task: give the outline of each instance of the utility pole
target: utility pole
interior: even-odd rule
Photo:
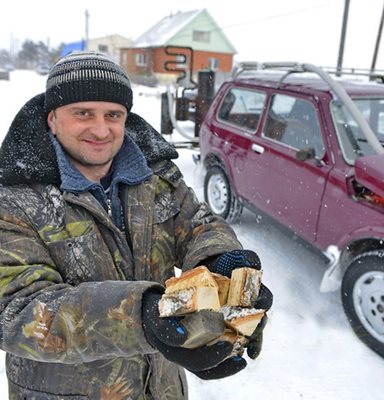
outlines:
[[[341,75],[341,71],[343,62],[344,47],[346,34],[348,18],[350,0],[345,0],[344,12],[343,19],[341,34],[339,50],[337,65],[337,70],[336,75],[339,76]]]
[[[88,48],[89,32],[89,12],[87,8],[85,11],[85,50],[89,49]]]
[[[375,48],[372,62],[371,67],[371,72],[373,72],[376,66],[377,57],[380,44],[381,37],[383,25],[384,17],[384,6],[383,4],[383,8],[377,36]]]

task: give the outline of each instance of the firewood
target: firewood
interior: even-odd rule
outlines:
[[[206,266],[199,266],[195,268],[182,273],[179,277],[172,277],[165,281],[165,293],[169,293],[188,288],[193,287],[214,287],[217,291],[218,286],[212,274]]]
[[[248,343],[248,339],[244,336],[242,336],[232,330],[228,328],[226,328],[223,334],[211,341],[211,342],[207,343],[207,347],[221,341],[228,341],[233,345],[233,349],[231,354],[227,357],[232,357],[237,355],[242,356],[244,352],[244,349]]]
[[[227,306],[222,307],[220,311],[222,312],[224,317],[225,323],[229,328],[241,335],[246,336],[250,336],[255,330],[265,313],[265,311],[261,309],[250,308],[236,307],[232,307],[227,305]]]
[[[159,302],[159,311],[160,317],[179,316],[189,314],[201,310],[220,310],[220,305],[218,291],[215,287],[196,286],[163,294]]]
[[[251,268],[239,268],[232,271],[229,291],[228,295],[227,304],[231,306],[252,307],[255,303],[259,293],[261,282],[262,275],[262,271]]]
[[[220,304],[222,306],[226,304],[227,302],[230,287],[231,281],[231,279],[225,276],[216,273],[212,273],[212,275],[216,282],[218,286],[218,292]]]
[[[206,310],[202,310],[188,315],[180,322],[185,328],[188,333],[188,339],[183,345],[183,347],[191,349],[202,346],[223,335],[225,328],[224,318],[223,313]]]

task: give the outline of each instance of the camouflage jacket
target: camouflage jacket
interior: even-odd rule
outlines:
[[[208,257],[241,247],[232,230],[220,219],[213,217],[206,206],[198,202],[192,190],[187,187],[171,158],[175,157],[174,150],[140,117],[133,115],[127,125],[127,132],[141,148],[155,174],[141,184],[123,188],[121,198],[129,239],[112,222],[100,203],[90,193],[74,194],[60,191],[58,173],[51,144],[46,138],[47,130],[43,108],[43,95],[39,95],[26,104],[14,120],[0,150],[0,181],[3,185],[0,189],[0,340],[2,350],[7,352],[7,371],[10,399],[160,399],[175,400],[188,399],[184,372],[176,365],[169,362],[146,342],[141,323],[141,300],[143,292],[162,283],[173,274],[174,266],[184,269],[192,268]]]

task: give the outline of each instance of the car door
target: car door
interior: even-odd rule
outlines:
[[[272,96],[262,131],[258,136],[254,136],[248,150],[244,170],[249,183],[243,195],[247,201],[259,208],[293,230],[299,235],[309,241],[315,241],[318,218],[325,186],[330,169],[325,156],[324,132],[320,129],[319,116],[315,103],[306,99],[289,95],[277,93]],[[296,158],[298,150],[304,151],[307,155],[314,151],[317,157],[301,161]]]
[[[215,149],[224,163],[232,183],[233,189],[238,197],[243,197],[249,185],[249,178],[244,169],[247,159],[250,146],[261,121],[261,116],[264,112],[267,95],[264,91],[254,90],[253,88],[230,85],[228,89],[225,93],[218,109],[216,117],[213,121],[210,129],[213,133],[210,137],[211,142],[210,147]]]

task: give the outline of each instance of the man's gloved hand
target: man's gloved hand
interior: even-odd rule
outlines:
[[[207,266],[210,271],[230,278],[233,270],[239,268],[246,267],[253,268],[259,270],[261,269],[261,263],[259,258],[257,254],[253,251],[249,250],[244,250],[240,249],[227,252],[219,256],[211,258],[204,263],[203,264]]]
[[[247,347],[246,346],[248,356],[252,359],[256,359],[259,355],[262,349],[263,337],[263,331],[266,325],[268,318],[266,314],[265,314],[254,331],[251,336],[247,337],[248,338],[248,342]]]
[[[190,371],[192,372],[201,379],[208,380],[220,379],[231,376],[235,374],[245,368],[247,364],[246,360],[240,356],[235,356],[226,359],[216,367],[210,369],[198,371]],[[223,343],[229,343],[227,342],[220,342]]]
[[[257,254],[250,250],[239,250],[241,249],[227,252],[215,258],[213,258],[204,263],[209,269],[211,271],[225,276],[230,277],[234,269],[245,267],[253,268],[259,270],[261,269],[261,263]],[[247,348],[247,353],[249,357],[253,359],[257,358],[261,351],[263,338],[263,331],[268,319],[267,315],[265,314],[252,335],[248,337],[249,341]],[[254,308],[259,309],[263,309],[267,312],[271,308],[273,301],[273,296],[270,290],[263,284],[261,284],[259,295],[254,305]]]
[[[142,323],[144,332],[148,342],[166,358],[171,361],[183,367],[203,379],[220,379],[232,375],[246,367],[246,361],[241,357],[236,357],[228,358],[232,352],[233,348],[232,344],[226,341],[219,342],[210,346],[204,346],[194,349],[190,349],[179,347],[186,341],[188,333],[180,323],[182,318],[171,317],[165,318],[159,318],[158,303],[162,295],[149,290],[144,293],[142,307]]]

